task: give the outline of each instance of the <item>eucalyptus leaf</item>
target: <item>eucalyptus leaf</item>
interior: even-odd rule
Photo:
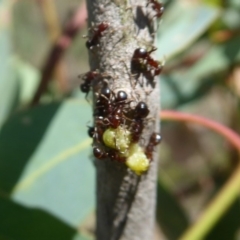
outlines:
[[[25,167],[28,163],[32,155],[36,150],[42,139],[49,125],[60,106],[60,103],[56,103],[50,105],[40,106],[36,108],[29,110],[22,111],[11,116],[8,120],[3,126],[0,132],[0,187],[1,191],[8,194],[12,191],[14,187],[21,175]]]
[[[54,217],[42,210],[36,209],[31,209],[20,205],[8,199],[4,198],[0,196],[0,239],[7,239],[30,240],[51,240],[55,239],[62,240],[69,240],[73,239],[74,235],[76,234],[76,230],[65,223]]]
[[[24,204],[41,207],[48,210],[73,226],[78,226],[88,215],[94,208],[94,172],[93,163],[89,160],[91,139],[87,135],[87,124],[91,115],[91,109],[88,103],[84,100],[74,100],[63,103],[52,120],[42,140],[34,153],[29,160],[28,164],[25,168],[19,181],[15,187],[14,192],[14,198]],[[42,111],[42,117],[44,117],[44,111]]]
[[[5,124],[0,134],[0,188],[2,192],[8,193],[12,192],[13,199],[19,203],[28,206],[41,208],[46,210],[57,216],[72,226],[76,227],[80,225],[84,220],[94,209],[94,170],[93,163],[89,160],[91,139],[87,135],[87,125],[91,116],[91,110],[90,106],[84,99],[80,100],[73,99],[65,102],[39,106],[29,110],[22,111],[12,116]]]
[[[205,239],[208,240],[216,239],[220,240],[231,239],[239,239],[236,234],[239,232],[240,218],[239,220],[240,210],[240,200],[238,196],[229,207],[227,210],[220,219],[219,219],[206,236]],[[219,176],[214,179],[215,187],[212,191],[211,195],[211,199],[214,198],[224,185],[227,181],[227,177],[225,176]]]
[[[240,210],[240,205],[239,198],[234,201],[234,202],[229,208],[227,212],[222,216],[216,224],[207,235],[205,238],[206,240],[219,239],[217,240],[234,239],[238,239],[236,238],[235,238],[237,233],[239,229],[240,222],[239,218]]]
[[[173,108],[196,99],[202,96],[214,86],[215,84],[225,80],[229,70],[229,66],[236,64],[240,62],[240,51],[239,46],[240,38],[238,36],[222,44],[215,45],[211,46],[205,55],[192,66],[184,71],[182,70],[176,70],[170,74],[161,76],[161,84],[162,100],[163,108]]]
[[[157,190],[158,195],[157,206],[157,219],[158,223],[163,231],[167,237],[167,239],[174,240],[179,238],[187,228],[189,224],[186,214],[182,208],[171,193],[168,190],[160,181],[158,181]]]
[[[12,47],[10,35],[9,24],[8,20],[6,18],[7,15],[10,14],[10,8],[7,3],[7,1],[2,1],[4,2],[0,2],[0,19],[3,19],[0,23],[0,128],[3,123],[7,118],[12,111],[14,107],[17,100],[18,91],[19,85],[15,78],[14,71],[11,61],[12,53],[11,49]]]
[[[40,74],[39,71],[30,64],[16,57],[13,61],[14,71],[16,72],[16,76],[19,86],[19,95],[18,104],[22,105],[25,104],[29,103],[31,101],[38,86],[40,78]]]
[[[201,1],[197,2],[185,1],[175,1],[166,11],[160,24],[157,43],[158,49],[157,55],[160,59],[164,58],[168,59],[187,48],[191,44],[202,34],[207,30],[212,23],[216,20],[219,15],[220,11],[219,9],[202,3]]]
[[[95,239],[89,236],[85,236],[87,235],[77,233],[72,240],[91,240]]]

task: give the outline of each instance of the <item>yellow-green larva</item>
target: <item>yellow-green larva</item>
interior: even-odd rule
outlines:
[[[103,134],[103,141],[106,146],[117,150],[123,155],[127,154],[131,141],[131,135],[130,131],[126,129],[121,126],[117,127],[119,128],[108,128]]]
[[[149,166],[149,160],[145,154],[141,146],[140,146],[136,143],[135,143],[131,145],[128,152],[128,156],[126,160],[126,165],[133,171],[138,175],[140,175],[144,172],[148,170]]]
[[[140,175],[148,170],[150,162],[145,153],[144,152],[143,148],[137,143],[131,143],[131,135],[130,131],[121,126],[117,127],[119,128],[108,128],[103,134],[103,141],[106,146],[110,148],[114,149],[118,151],[120,156],[125,157],[126,157],[126,161],[125,164],[133,171],[138,175]]]

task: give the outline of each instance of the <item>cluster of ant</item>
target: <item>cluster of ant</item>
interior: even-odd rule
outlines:
[[[98,159],[109,159],[124,163],[137,174],[141,174],[147,170],[152,159],[155,146],[160,143],[161,139],[160,134],[153,132],[150,137],[147,145],[144,150],[139,144],[145,126],[148,120],[149,109],[146,103],[142,101],[132,104],[134,100],[129,100],[128,95],[125,91],[121,90],[115,92],[110,89],[106,80],[103,74],[96,70],[88,72],[82,76],[83,83],[80,86],[81,91],[87,95],[93,87],[99,84],[101,86],[96,94],[96,98],[94,112],[94,119],[95,127],[89,127],[88,133],[93,139],[93,155]],[[137,79],[141,74],[146,78],[153,82],[154,77],[160,74],[162,70],[162,64],[158,61],[154,60],[150,55],[157,48],[153,48],[149,51],[144,48],[137,48],[134,52],[131,61],[131,72]],[[109,27],[109,23],[103,22],[94,27],[92,35],[86,42],[86,47],[91,50],[98,45],[101,38]],[[161,17],[164,9],[162,4],[154,0],[149,0],[147,4],[155,11],[157,19]]]

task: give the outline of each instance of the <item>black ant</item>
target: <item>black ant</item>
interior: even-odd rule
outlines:
[[[109,124],[112,128],[116,128],[120,126],[123,122],[124,119],[123,114],[123,106],[121,105],[117,107],[108,117]]]
[[[104,85],[106,86],[102,87],[100,93],[96,94],[100,96],[99,97],[97,100],[97,104],[100,105],[98,104],[103,104],[103,105],[108,103],[110,100],[112,93],[111,89],[107,86],[109,85]]]
[[[141,119],[146,118],[149,113],[149,109],[146,103],[141,101],[142,102],[139,102],[136,106],[134,110],[134,118],[139,118]]]
[[[107,151],[103,150],[103,148],[96,146],[94,146],[93,149],[93,155],[98,159],[103,159],[108,157],[111,159],[109,160],[120,162],[125,162],[125,157],[121,157],[116,150],[112,149]]]
[[[99,40],[102,36],[102,34],[109,26],[109,24],[105,22],[103,22],[101,23],[94,28],[92,38],[87,40],[86,45],[87,48],[91,50],[94,46],[98,45],[99,41]]]
[[[110,100],[112,92],[108,86],[104,86],[101,90],[101,91],[97,100],[96,103],[94,114],[94,116],[103,117],[107,116],[110,111],[111,113],[112,107],[111,102]]]
[[[113,161],[121,162],[125,162],[126,158],[125,157],[121,157],[116,150],[112,149],[108,151],[107,154],[109,158]]]
[[[80,90],[84,93],[86,93],[86,98],[90,90],[92,83],[96,78],[100,76],[100,73],[95,71],[90,71],[88,72],[82,76],[82,78],[84,81],[80,86]]]
[[[88,135],[91,139],[92,138],[94,137],[95,129],[94,127],[88,127]]]
[[[104,130],[102,126],[98,124],[97,123],[96,127],[88,127],[89,129],[88,128],[88,133],[89,137],[94,138],[92,139],[96,142],[101,142],[102,140],[102,136],[104,132]]]
[[[127,98],[128,97],[126,92],[122,90],[118,91],[116,95],[106,86],[106,87],[102,88],[101,93],[96,103],[95,116],[101,117],[100,120],[104,125],[108,125],[114,128],[117,128],[123,121],[123,113]]]
[[[148,0],[148,2],[146,6],[151,5],[152,9],[157,13],[153,16],[154,19],[155,15],[159,20],[163,14],[164,10],[164,8],[163,4],[159,2],[156,0]]]
[[[150,55],[152,52],[156,51],[156,48],[152,48],[152,50],[148,51],[144,48],[138,48],[134,51],[131,63],[131,69],[132,73],[141,73],[145,75],[147,77],[154,77],[160,74],[162,70],[162,64],[158,61],[154,60]]]
[[[142,132],[144,128],[144,119],[148,116],[149,112],[149,110],[147,104],[144,102],[139,102],[136,106],[134,110],[134,119],[133,123],[131,127],[132,139],[133,142],[138,142],[141,136]]]
[[[132,125],[131,128],[132,138],[132,142],[137,142],[139,141],[144,127],[144,123],[142,119],[136,119]]]
[[[154,132],[150,137],[149,141],[147,147],[146,145],[145,153],[149,160],[152,161],[152,157],[153,151],[155,146],[158,145],[161,141],[161,135],[157,133]]]
[[[98,159],[103,159],[107,157],[107,153],[101,148],[97,146],[94,146],[93,149],[93,155]]]
[[[109,111],[108,120],[111,127],[116,128],[122,124],[124,119],[123,115],[124,109],[126,103],[127,97],[128,97],[126,92],[121,90],[119,91],[118,91],[116,96],[115,97],[114,101],[110,103],[110,106],[112,106],[110,113]]]
[[[132,57],[131,66],[131,71],[134,73],[142,73],[147,70],[146,62],[148,57],[150,53],[144,48],[137,48],[134,52]]]

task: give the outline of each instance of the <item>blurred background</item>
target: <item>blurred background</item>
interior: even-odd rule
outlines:
[[[86,21],[87,15],[84,1],[28,0],[0,0],[0,239],[47,240],[59,239],[88,240],[94,239],[95,179],[90,147],[91,141],[87,134],[87,126],[91,126],[91,105],[79,90],[79,75],[89,70],[87,52],[83,35],[87,34]],[[160,77],[162,109],[172,109],[194,114],[209,118],[233,129],[236,133],[240,131],[240,110],[239,106],[240,86],[240,0],[167,0],[165,4],[165,11],[159,26],[156,43],[158,60],[165,61],[164,70]],[[195,221],[233,173],[239,161],[238,152],[222,137],[199,125],[164,121],[161,126],[162,141],[160,151],[157,209],[156,240],[178,239]],[[204,239],[215,240],[223,240],[240,239],[240,208],[239,201],[237,197],[234,202]]]

